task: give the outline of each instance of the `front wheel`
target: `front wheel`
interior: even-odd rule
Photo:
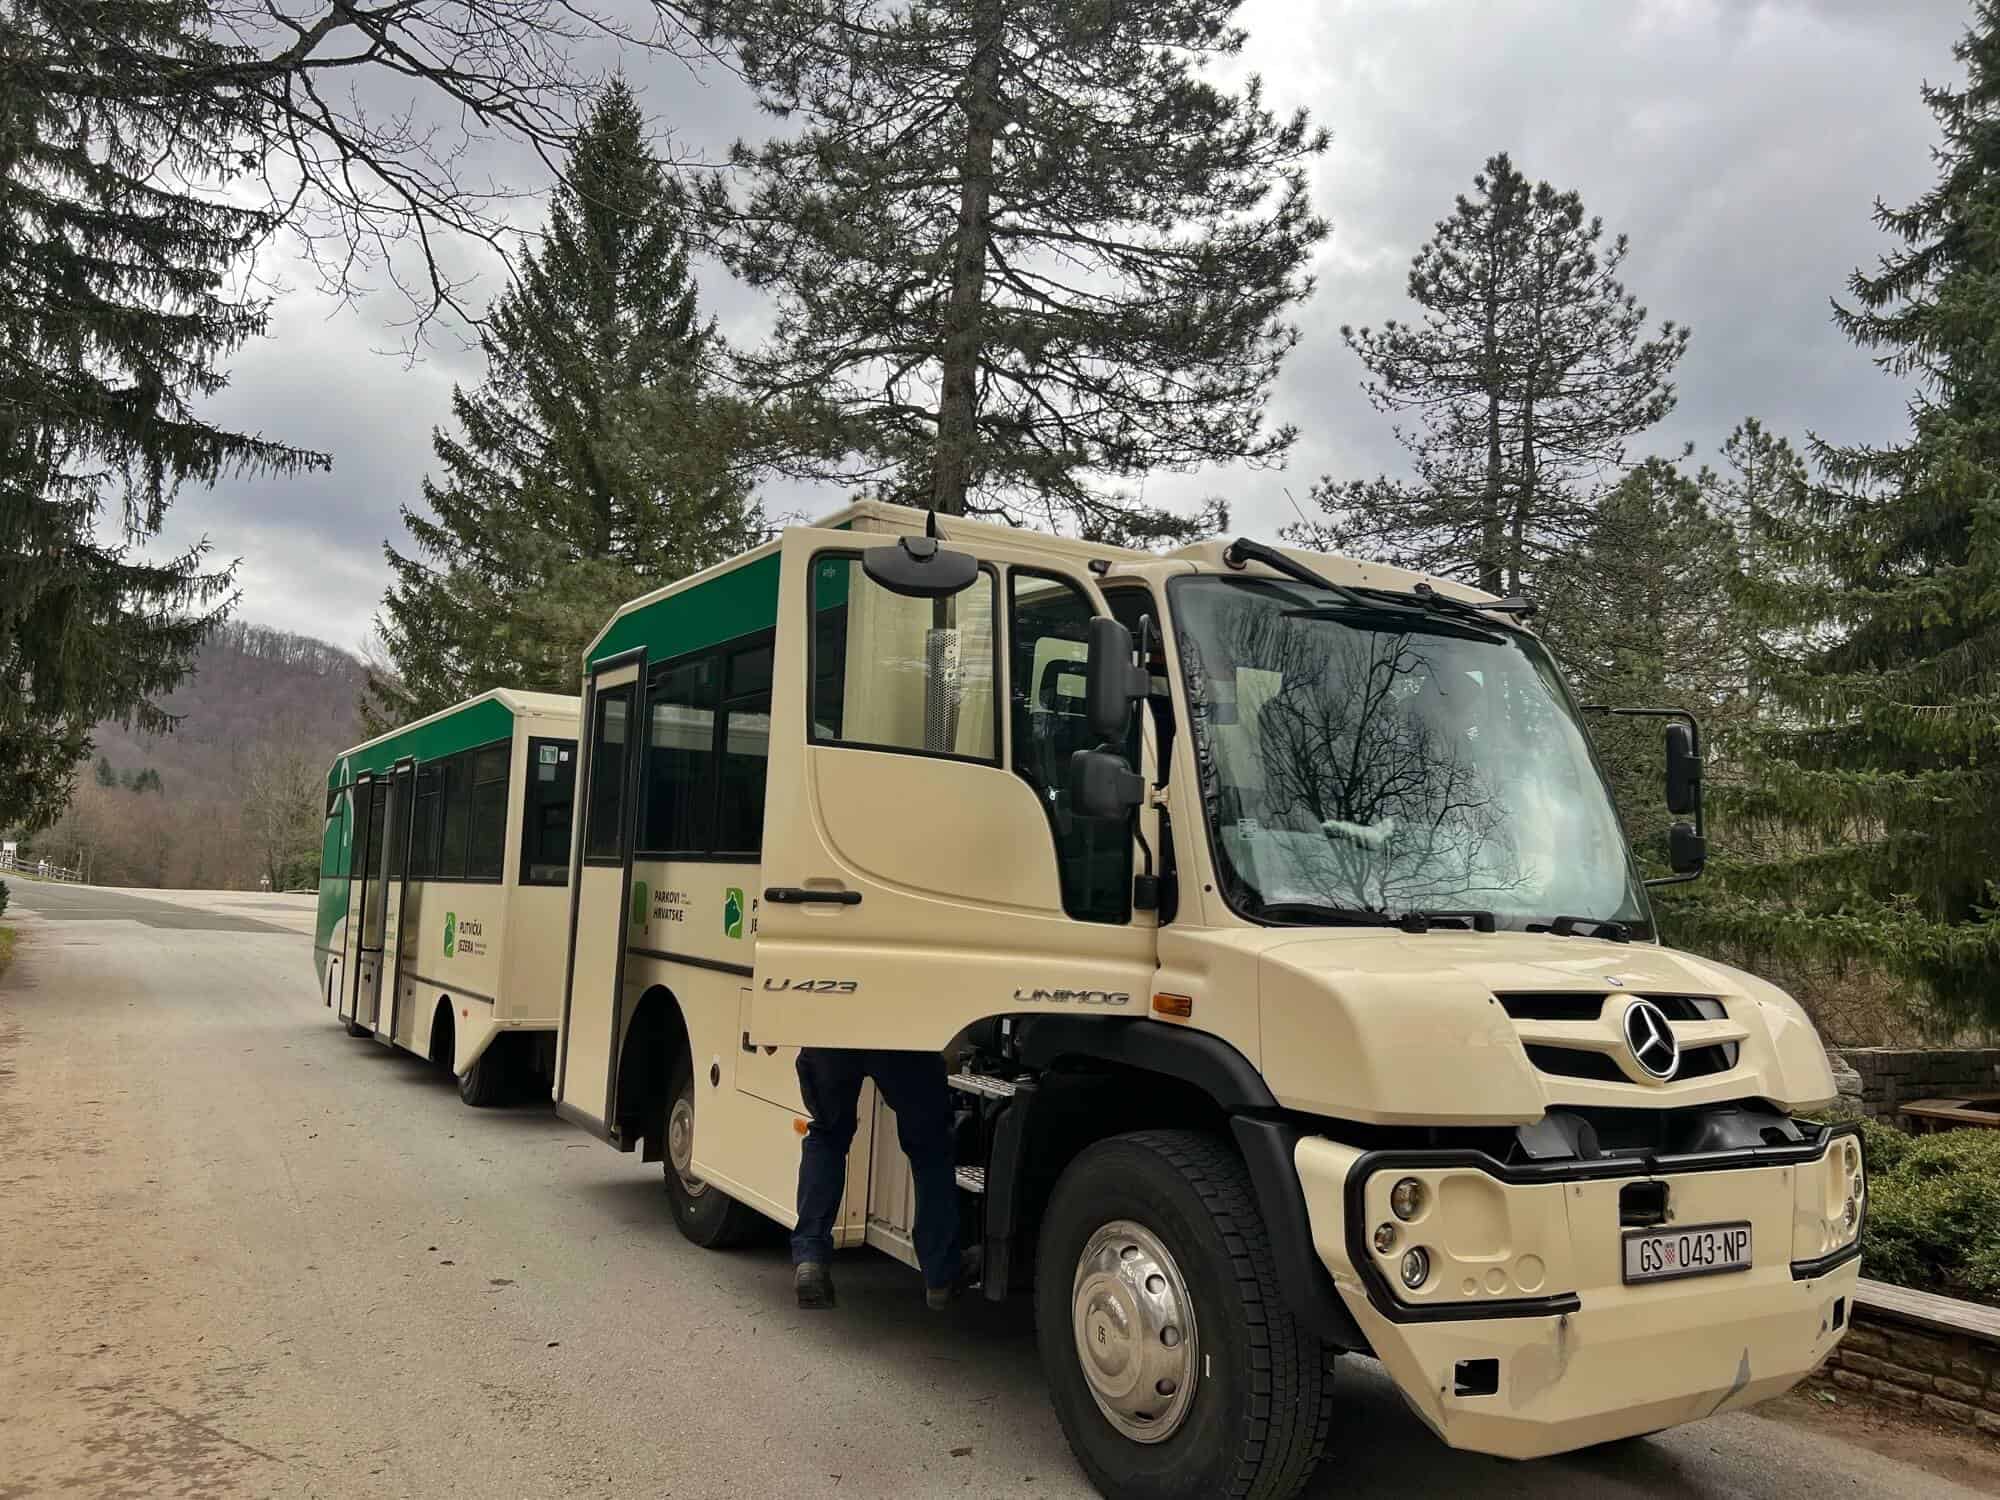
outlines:
[[[677,1063],[666,1107],[664,1165],[665,1182],[676,1222],[687,1239],[706,1248],[721,1249],[743,1244],[759,1231],[765,1223],[762,1216],[694,1174],[692,1164],[696,1097],[690,1061],[684,1055]]]
[[[477,1108],[494,1107],[502,1102],[506,1091],[506,1073],[502,1049],[497,1038],[458,1080],[460,1098],[466,1105]]]
[[[1051,1196],[1040,1236],[1035,1293],[1038,1340],[1054,1407],[1074,1453],[1098,1489],[1113,1500],[1189,1500],[1213,1496],[1282,1500],[1305,1485],[1321,1455],[1331,1418],[1334,1354],[1295,1323],[1279,1287],[1268,1238],[1245,1165],[1223,1142],[1196,1132],[1154,1131],[1115,1137],[1088,1148],[1065,1171]]]

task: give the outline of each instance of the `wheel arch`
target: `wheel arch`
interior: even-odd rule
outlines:
[[[1259,1073],[1242,1053],[1214,1035],[1151,1022],[1036,1016],[1016,1024],[1016,1057],[1039,1075],[1038,1086],[1012,1100],[995,1130],[986,1186],[988,1286],[991,1297],[1031,1281],[1042,1216],[1057,1179],[1079,1153],[1098,1140],[1140,1129],[1196,1129],[1220,1138],[1245,1161],[1268,1231],[1287,1301],[1294,1315],[1322,1341],[1343,1349],[1367,1351],[1368,1341],[1341,1299],[1313,1243],[1306,1205],[1292,1157],[1303,1128],[1282,1111]]]
[[[609,1125],[614,1143],[626,1151],[642,1144],[642,1160],[650,1162],[664,1159],[667,1096],[671,1085],[674,1060],[689,1048],[687,1024],[678,997],[665,985],[655,984],[638,1001],[620,1044]]]
[[[428,1060],[433,1064],[456,1073],[456,1022],[449,995],[440,994],[433,1009],[433,1019],[428,1042]]]

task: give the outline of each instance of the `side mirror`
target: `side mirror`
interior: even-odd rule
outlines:
[[[1699,874],[1706,865],[1706,840],[1690,822],[1678,821],[1671,825],[1669,832],[1669,867],[1675,874],[1690,876]]]
[[[1070,762],[1070,803],[1072,811],[1082,816],[1097,819],[1123,818],[1143,803],[1146,795],[1145,778],[1130,769],[1121,755],[1108,750],[1084,750],[1072,754]]]
[[[1133,662],[1133,640],[1129,629],[1109,617],[1093,617],[1088,624],[1088,652],[1085,703],[1086,723],[1092,735],[1101,741],[1121,742],[1127,730],[1132,703],[1146,697],[1151,689],[1150,674]]]
[[[1695,752],[1692,729],[1684,723],[1672,723],[1665,730],[1666,764],[1666,800],[1669,811],[1677,816],[1695,813],[1701,801],[1702,762]]]
[[[969,587],[978,577],[978,563],[972,555],[944,550],[934,537],[905,536],[892,546],[872,547],[861,554],[865,576],[882,587],[901,596],[933,600],[951,597]]]

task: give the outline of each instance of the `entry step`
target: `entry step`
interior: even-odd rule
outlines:
[[[963,1092],[997,1098],[1013,1097],[1017,1092],[1017,1085],[1003,1078],[967,1072],[951,1074],[948,1080],[950,1086]]]
[[[957,1185],[962,1189],[975,1194],[984,1194],[986,1187],[986,1168],[978,1166],[962,1165],[955,1169]]]

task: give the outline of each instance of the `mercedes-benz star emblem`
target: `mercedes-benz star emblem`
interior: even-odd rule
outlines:
[[[1680,1053],[1679,1043],[1663,1011],[1651,1001],[1640,999],[1633,1002],[1625,1011],[1622,1024],[1625,1041],[1637,1065],[1651,1077],[1662,1080],[1670,1079],[1677,1069]]]

